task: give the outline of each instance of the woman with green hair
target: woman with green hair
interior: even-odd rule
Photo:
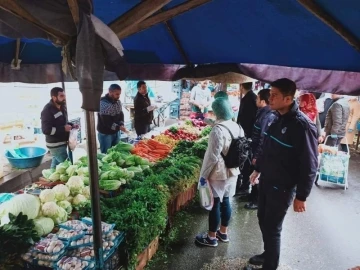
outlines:
[[[223,242],[229,242],[228,233],[227,231],[231,215],[230,197],[234,196],[236,188],[237,177],[240,173],[239,168],[226,168],[222,154],[226,156],[229,150],[232,141],[232,137],[244,136],[244,132],[236,122],[232,121],[233,113],[230,103],[226,98],[217,98],[212,104],[213,111],[216,117],[216,121],[209,136],[208,148],[207,148],[200,174],[200,181],[199,185],[204,185],[207,179],[212,191],[214,198],[214,203],[212,209],[209,213],[209,228],[208,232],[197,236],[195,242],[201,245],[216,247],[219,240]]]
[[[223,91],[221,91],[217,92],[214,96],[214,99],[221,98],[229,99],[228,98],[228,94],[227,93]]]

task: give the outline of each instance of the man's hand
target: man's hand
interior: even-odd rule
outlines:
[[[318,143],[320,143],[320,144],[324,142],[324,136],[320,136],[318,139]]]
[[[253,159],[252,161],[252,165],[254,165],[255,167],[256,163],[256,159]]]
[[[75,125],[75,124],[71,127],[74,129],[79,129],[79,125]]]
[[[294,201],[293,205],[295,213],[296,212],[305,212],[306,210],[306,203],[305,201],[301,201],[295,198]]]
[[[72,126],[70,125],[65,125],[65,130],[66,132],[70,132],[72,128]]]
[[[126,126],[120,126],[120,128],[119,128],[122,132],[126,133],[129,131],[124,127]]]
[[[260,175],[260,173],[256,171],[254,171],[250,176],[249,178],[250,180],[251,185],[254,185],[258,183],[258,179]]]
[[[360,266],[356,266],[358,267],[354,267],[348,270],[360,270]]]

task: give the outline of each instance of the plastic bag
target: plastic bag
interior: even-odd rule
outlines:
[[[63,228],[59,228],[61,229],[56,233],[58,238],[61,240],[69,241],[70,242],[75,241],[82,238],[85,234],[85,232],[81,230],[68,230]]]
[[[101,222],[102,233],[104,234],[108,234],[114,229],[115,225],[116,224],[110,224],[103,222]],[[87,233],[90,234],[94,233],[93,232],[92,223],[93,225],[92,219],[88,217],[82,218],[82,222],[88,225]]]
[[[88,228],[88,227],[84,222],[77,220],[70,220],[60,224],[59,227],[62,228],[70,230],[87,230]]]
[[[69,250],[70,248],[72,249],[81,247],[90,246],[93,244],[93,236],[91,235],[84,235],[84,236],[76,240],[71,241],[69,246]]]
[[[85,261],[75,257],[69,257],[65,256],[58,261],[56,265],[56,269],[60,270],[75,269],[83,270],[86,269],[90,269],[94,268],[95,264],[94,262]]]
[[[61,253],[67,246],[67,244],[60,240],[55,238],[49,239],[51,238],[44,238],[46,239],[42,239],[34,245],[33,250],[44,254],[55,255]]]
[[[77,145],[78,131],[77,129],[72,129],[70,130],[69,141],[69,146],[70,150],[74,151],[73,150],[75,149]]]
[[[95,254],[93,246],[89,246],[85,247],[81,247],[76,249],[68,250],[67,255],[67,256],[72,257],[76,257],[82,260],[83,260],[91,262],[95,260]],[[105,260],[112,254],[113,250],[110,248],[106,250],[107,249],[103,248],[103,259]]]
[[[202,177],[201,177],[199,181],[198,187],[199,191],[200,199],[200,206],[209,211],[212,209],[214,203],[214,199],[212,191],[208,181]]]

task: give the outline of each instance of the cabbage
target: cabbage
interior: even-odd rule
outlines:
[[[88,186],[89,185],[89,181],[90,181],[89,177],[85,177],[84,175],[83,179],[84,185]]]
[[[66,184],[66,185],[70,190],[70,194],[74,196],[74,195],[81,194],[82,190],[84,187],[84,183],[81,176],[71,176]]]
[[[60,181],[63,182],[67,182],[69,178],[70,177],[64,174],[61,174],[60,177]]]
[[[54,226],[54,222],[51,218],[43,217],[39,217],[39,218],[32,220],[34,221],[35,229],[40,237],[48,234],[53,230]]]
[[[70,194],[70,191],[68,187],[62,184],[56,186],[52,189],[55,194],[55,197],[57,201],[62,201],[66,199]]]
[[[73,206],[77,209],[81,208],[87,205],[88,203],[88,201],[84,195],[80,194],[76,195],[73,199],[73,203],[72,201]]]
[[[57,225],[61,223],[66,222],[68,218],[68,214],[67,214],[66,210],[61,207],[58,207],[56,215],[52,217],[53,220],[56,225]]]
[[[66,173],[69,177],[73,176],[76,171],[78,167],[75,165],[71,165],[66,169]]]
[[[56,216],[58,208],[59,208],[57,204],[54,202],[46,202],[42,207],[42,212],[43,216],[49,217],[52,218],[54,216]]]
[[[63,201],[58,202],[58,206],[64,209],[65,211],[66,209],[66,211],[69,216],[72,212],[72,206],[70,202],[65,200]]]
[[[82,196],[83,195],[87,198],[85,199],[90,199],[90,188],[91,187],[88,186],[84,187],[84,188],[82,192]]]
[[[49,189],[44,189],[46,190],[42,190],[39,196],[40,199],[42,203],[50,202],[55,201],[55,193],[54,191]]]
[[[61,163],[56,166],[56,168],[55,172],[58,172],[60,174],[64,174],[69,166],[71,165],[70,161],[65,161]]]
[[[44,169],[43,171],[42,169],[42,174],[44,178],[49,179],[49,177],[50,177],[53,172],[54,174],[54,170],[52,169]]]
[[[76,170],[78,171],[76,171],[79,176],[84,176],[88,177],[89,175],[89,168],[87,167],[80,167],[80,168]]]
[[[55,172],[51,174],[48,179],[53,182],[56,181],[60,180],[60,173],[56,172]]]
[[[15,196],[11,199],[0,205],[0,219],[5,218],[1,221],[9,219],[8,218],[8,214],[11,213],[16,216],[21,212],[25,215],[27,215],[28,219],[34,219],[38,216],[40,207],[40,200],[35,196],[28,194],[21,194]]]

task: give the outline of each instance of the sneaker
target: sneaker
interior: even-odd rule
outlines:
[[[216,235],[217,239],[221,241],[221,242],[228,243],[229,241],[228,234],[221,233],[220,230],[217,230]]]
[[[262,254],[256,255],[250,258],[249,261],[250,264],[258,266],[261,265],[263,265],[265,257],[265,253],[263,252]]]
[[[218,243],[217,239],[210,239],[207,233],[206,233],[202,235],[197,235],[195,239],[195,241],[196,243],[201,245],[213,247],[217,247],[218,245]]]
[[[245,209],[250,210],[254,210],[258,209],[258,205],[255,203],[247,203],[244,207]]]

